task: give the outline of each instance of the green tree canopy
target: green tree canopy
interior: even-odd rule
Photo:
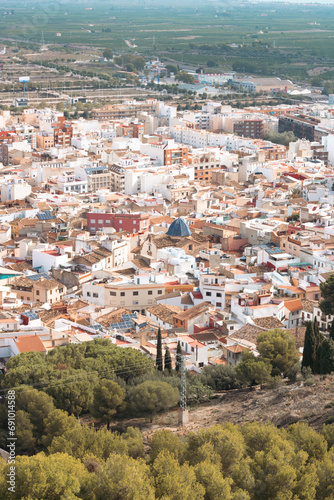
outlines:
[[[329,374],[333,372],[334,372],[334,340],[331,338],[327,339],[324,339],[321,345],[320,350],[320,373],[323,374]]]
[[[171,454],[166,451],[162,451],[157,457],[152,466],[152,470],[156,491],[156,498],[175,500],[204,500],[205,489],[196,479],[196,475],[194,469],[187,464],[181,466],[175,458]]]
[[[95,500],[113,500],[120,499],[129,500],[140,499],[153,500],[156,498],[154,494],[154,488],[152,484],[152,480],[149,475],[149,469],[145,462],[140,460],[135,460],[129,457],[112,454],[105,463],[99,466],[91,481],[90,488],[94,493]]]
[[[327,315],[334,314],[334,274],[331,274],[326,281],[320,284],[320,288],[322,299],[319,304],[320,308],[323,313]]]
[[[245,351],[242,356],[242,361],[237,365],[236,369],[237,377],[243,384],[251,387],[258,384],[263,384],[269,381],[271,375],[272,367],[267,361],[256,359],[254,355]]]
[[[181,368],[181,363],[182,353],[183,355],[181,345],[179,340],[177,344],[176,357],[176,363],[175,368],[176,372],[179,372]]]
[[[284,330],[276,329],[266,332],[261,332],[257,338],[257,348],[260,355],[259,359],[270,363],[272,367],[272,376],[281,375],[281,374],[286,375],[299,359],[299,355],[296,346],[294,337]]]
[[[21,456],[16,458],[15,471],[16,475],[15,482],[15,492],[8,491],[8,487],[6,474],[9,474],[10,463],[5,466],[0,477],[0,499],[5,500],[15,499],[52,500],[71,498],[81,498],[80,492],[87,482],[89,478],[89,474],[82,463],[78,460],[69,456],[65,453],[58,453],[47,457],[44,453],[40,453],[32,457]]]
[[[177,78],[175,79],[184,83],[191,84],[195,83],[194,82],[194,78],[193,75],[190,74],[185,71],[181,71],[179,72],[178,72],[175,78]]]
[[[155,432],[149,444],[150,450],[149,457],[152,462],[156,459],[160,452],[167,451],[175,458],[180,462],[181,461],[185,451],[185,444],[180,438],[180,437],[169,430],[161,430],[156,432]]]
[[[111,60],[113,57],[113,53],[111,49],[107,48],[105,49],[104,49],[103,53],[103,57],[108,60]]]
[[[168,346],[166,346],[164,362],[164,369],[170,373],[172,370],[172,361],[170,352]]]
[[[127,398],[129,402],[129,406],[132,414],[136,416],[143,415],[153,415],[161,411],[165,411],[170,408],[176,406],[179,400],[179,391],[166,382],[151,381],[149,380],[130,389]]]
[[[125,396],[125,390],[112,380],[102,379],[100,383],[94,388],[93,395],[93,401],[91,411],[92,415],[103,423],[107,423],[108,428],[109,430],[110,423],[117,410],[122,408]]]

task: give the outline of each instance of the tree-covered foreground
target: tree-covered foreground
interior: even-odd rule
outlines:
[[[18,413],[22,431],[19,439],[32,447],[37,436],[46,450],[33,456],[18,456],[16,462],[16,482],[15,493],[8,491],[7,477],[10,465],[1,459],[0,490],[0,499],[52,500],[63,499],[112,500],[148,500],[152,499],[191,500],[209,499],[242,500],[252,499],[265,500],[330,500],[334,498],[334,424],[325,425],[319,434],[304,423],[296,423],[285,429],[278,429],[272,424],[249,423],[241,427],[227,423],[190,433],[185,437],[180,437],[169,430],[157,431],[145,446],[140,432],[132,428],[121,434],[102,429],[98,430],[79,424],[77,420],[63,411],[55,409],[50,397],[31,388],[30,403],[26,401],[26,410],[36,413],[30,426],[24,421],[22,409]]]
[[[0,460],[0,499],[53,500],[61,499],[116,500],[164,499],[289,500],[334,500],[334,423],[325,424],[319,433],[302,423],[296,423],[285,429],[278,429],[272,424],[249,423],[241,427],[227,423],[180,436],[168,430],[159,431],[149,438],[127,423],[128,418],[150,418],[178,405],[180,384],[179,363],[173,371],[168,350],[163,354],[160,348],[156,363],[138,351],[120,348],[103,339],[82,344],[58,347],[46,355],[39,353],[25,353],[11,359],[7,364],[8,372],[0,378],[2,395],[10,389],[16,393],[16,492],[9,491],[7,481],[10,464]],[[238,367],[220,366],[205,367],[200,375],[187,374],[187,398],[190,403],[209,399],[216,391],[235,389],[260,384],[270,388],[284,380],[302,377],[305,383],[319,365],[321,374],[333,371],[333,360],[315,323],[309,324],[302,372],[295,341],[286,331],[276,330],[260,333],[257,344],[258,356],[246,351]],[[7,430],[7,404],[4,400],[0,407],[0,447],[6,448]],[[108,429],[116,421],[121,424],[122,433]],[[326,361],[326,371],[321,371],[322,359]]]

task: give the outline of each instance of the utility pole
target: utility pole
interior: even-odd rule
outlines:
[[[179,354],[180,359],[181,363],[181,379],[180,398],[180,402],[179,425],[183,426],[188,423],[188,414],[186,396],[186,375],[185,358],[183,354]]]

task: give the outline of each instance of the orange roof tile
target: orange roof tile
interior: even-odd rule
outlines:
[[[303,308],[302,303],[300,299],[294,299],[296,300],[292,300],[286,301],[284,302],[284,306],[291,312],[295,311],[300,310]]]
[[[33,351],[36,352],[46,352],[46,349],[39,336],[35,335],[25,335],[17,338],[16,343],[18,349],[20,353]]]

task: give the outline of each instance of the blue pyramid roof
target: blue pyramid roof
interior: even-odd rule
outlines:
[[[170,226],[167,232],[167,235],[174,237],[183,237],[190,236],[191,232],[187,224],[181,218],[177,218],[179,219],[174,220],[172,224]]]

